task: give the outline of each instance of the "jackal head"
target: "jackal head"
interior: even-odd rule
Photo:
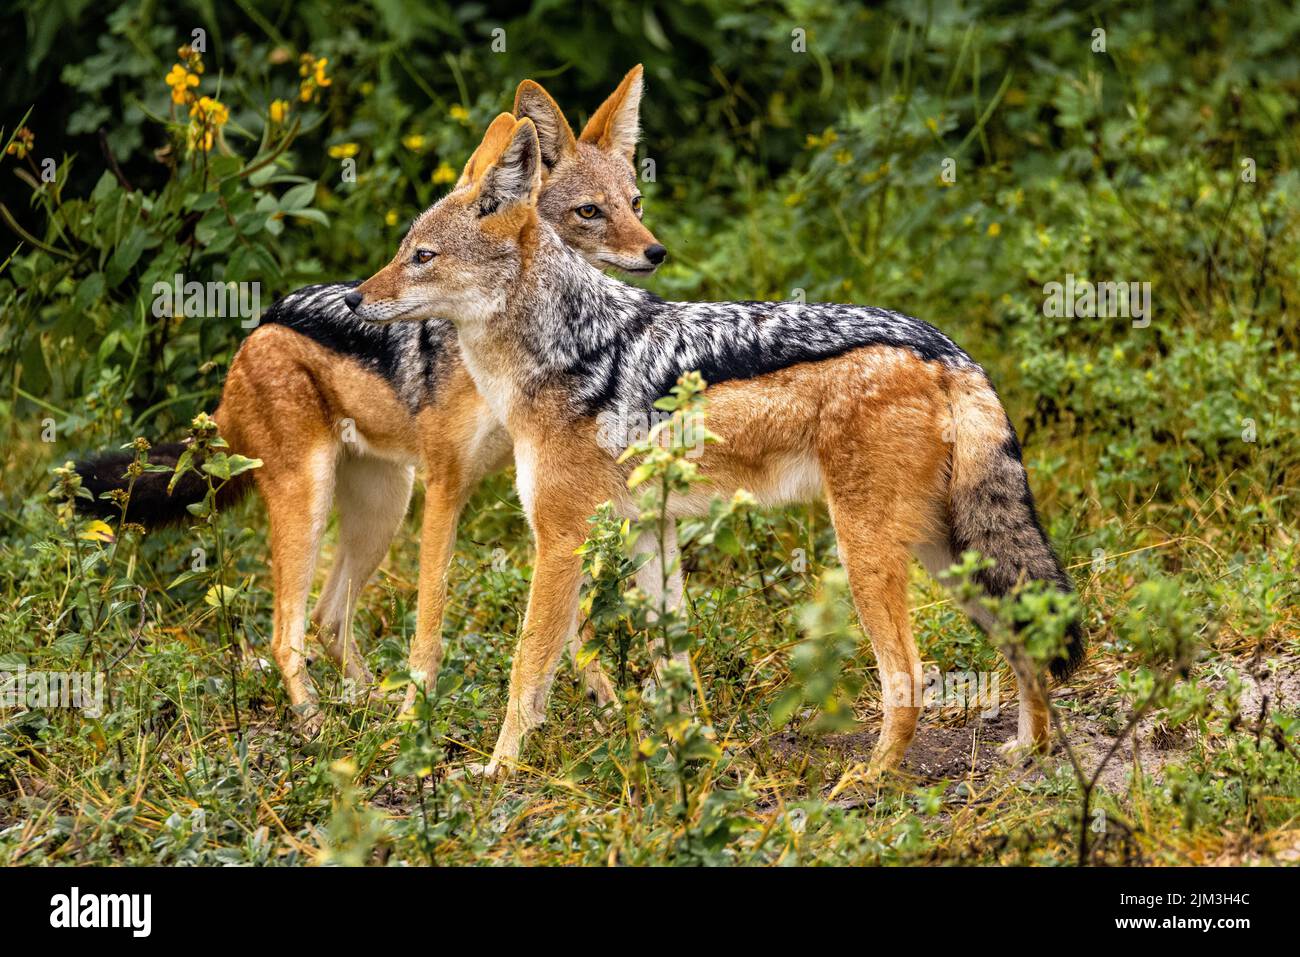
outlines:
[[[391,262],[350,294],[345,301],[360,317],[377,322],[429,318],[486,307],[471,302],[483,288],[504,288],[521,266],[526,236],[540,217],[592,265],[645,275],[653,272],[666,256],[666,250],[642,223],[642,199],[633,167],[644,73],[639,65],[629,72],[577,138],[553,99],[536,83],[527,79],[518,86],[513,114],[499,114],[467,163],[455,189],[415,220]]]

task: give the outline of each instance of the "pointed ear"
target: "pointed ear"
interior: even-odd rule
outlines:
[[[591,143],[608,152],[621,154],[634,161],[636,145],[639,139],[639,106],[644,86],[642,65],[638,64],[628,72],[617,88],[590,119],[579,138],[583,142]]]
[[[517,88],[513,110],[514,116],[519,119],[530,118],[536,129],[542,161],[547,169],[553,168],[559,160],[576,149],[576,142],[571,127],[556,103],[543,87],[531,80],[523,80]]]
[[[535,204],[541,181],[542,163],[536,130],[531,120],[526,118],[516,122],[509,139],[495,156],[487,157],[488,163],[477,180],[476,201],[482,216],[520,204]]]
[[[493,121],[486,132],[483,140],[468,160],[456,185],[457,189],[475,181],[480,177],[486,168],[504,148],[514,130],[517,121],[511,114],[501,113]]]

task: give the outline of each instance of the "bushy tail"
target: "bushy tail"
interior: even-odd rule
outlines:
[[[975,580],[991,595],[1001,597],[1023,582],[1039,580],[1051,583],[1064,593],[1074,592],[1073,583],[1056,556],[1040,524],[1023,464],[1018,438],[990,382],[980,373],[963,373],[954,382],[949,393],[953,417],[953,448],[949,487],[949,538],[954,556],[971,549],[996,562],[993,567],[979,572]],[[1081,665],[1087,649],[1083,629],[1076,619],[1067,631],[1067,655],[1052,662],[1051,672],[1059,681],[1067,678]]]
[[[107,519],[119,518],[122,514],[117,504],[100,496],[114,489],[130,492],[125,521],[140,524],[150,530],[181,524],[192,517],[186,507],[202,501],[208,490],[207,481],[199,474],[188,470],[169,493],[167,488],[174,476],[173,472],[146,472],[138,476],[132,485],[126,473],[135,456],[131,450],[101,453],[76,463],[76,470],[93,499],[78,499],[78,510]],[[244,472],[225,483],[218,492],[216,502],[220,510],[234,504],[247,494],[252,482],[252,472]],[[153,446],[148,453],[150,464],[174,467],[186,447],[185,443],[167,443]]]

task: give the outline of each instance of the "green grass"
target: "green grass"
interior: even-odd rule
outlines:
[[[547,723],[529,740],[525,769],[501,784],[457,774],[491,749],[503,705],[513,638],[525,604],[529,552],[521,517],[502,476],[478,494],[462,530],[446,628],[448,652],[438,696],[415,722],[398,722],[394,707],[347,705],[336,672],[320,662],[312,670],[329,708],[319,739],[298,741],[267,646],[269,627],[261,505],[247,505],[217,526],[229,537],[227,581],[249,581],[230,608],[233,640],[225,641],[201,584],[145,594],[109,582],[166,582],[190,553],[185,535],[160,533],[139,544],[79,543],[86,572],[78,574],[76,548],[47,520],[51,544],[32,550],[5,546],[0,563],[25,583],[6,593],[5,647],[22,649],[29,668],[110,666],[111,706],[99,721],[54,708],[6,718],[0,741],[6,783],[0,845],[7,863],[402,861],[414,863],[1068,863],[1076,860],[1080,789],[1062,756],[1029,771],[1001,765],[985,742],[935,776],[918,768],[879,789],[854,784],[878,721],[875,678],[867,645],[844,668],[863,687],[846,731],[818,734],[774,726],[769,712],[790,681],[789,655],[800,640],[794,609],[812,598],[829,560],[827,521],[819,509],[750,517],[733,556],[688,546],[690,629],[701,698],[698,716],[720,753],[692,764],[684,812],[677,765],[661,753],[642,768],[630,757],[655,728],[654,711],[635,694],[620,712],[597,714],[568,668],[557,681]],[[1293,543],[1229,559],[1205,540],[1137,533],[1112,567],[1077,567],[1094,649],[1086,670],[1054,699],[1089,770],[1144,693],[1142,675],[1161,666],[1128,619],[1146,610],[1165,629],[1194,598],[1216,601],[1217,614],[1187,623],[1200,650],[1192,681],[1178,683],[1154,717],[1178,730],[1171,750],[1160,751],[1145,727],[1136,764],[1126,748],[1097,801],[1113,823],[1092,839],[1091,861],[1170,864],[1262,859],[1294,847],[1298,812],[1294,700],[1242,708],[1227,688],[1236,675],[1251,690],[1255,674],[1295,668],[1295,611],[1286,605],[1296,557]],[[378,580],[365,593],[357,627],[376,673],[399,673],[414,616],[416,531],[404,530]],[[913,619],[925,661],[944,669],[998,670],[1005,716],[1014,713],[1011,676],[944,595],[917,570]],[[912,751],[973,738],[972,716],[952,709],[927,713]],[[633,641],[627,684],[638,689],[650,666],[641,640]],[[804,574],[788,567],[794,544],[812,544]],[[1132,519],[1138,529],[1159,526],[1149,505]],[[1168,584],[1175,598],[1143,592],[1156,579]],[[852,621],[841,593],[835,595],[840,620]]]
[[[345,6],[309,31],[290,3],[276,22],[224,10],[202,90],[231,106],[226,150],[186,155],[184,116],[170,123],[166,74],[178,34],[170,12],[126,6],[104,23],[99,48],[31,44],[22,101],[3,94],[4,142],[25,122],[37,135],[31,157],[3,156],[3,204],[21,233],[0,271],[0,466],[0,670],[102,671],[111,702],[98,719],[61,707],[0,710],[0,860],[6,863],[873,864],[1206,864],[1295,860],[1300,844],[1298,553],[1300,227],[1294,208],[1300,93],[1289,61],[1300,31],[1281,4],[1210,12],[1188,4],[1104,4],[1088,16],[937,4],[931,16],[778,3],[741,11],[666,5],[657,22],[669,45],[646,44],[643,16],[611,15],[595,35],[566,13],[514,23],[509,56],[481,55],[459,23],[383,23]],[[726,511],[684,530],[689,618],[674,624],[694,663],[667,700],[639,693],[649,668],[645,613],[606,578],[601,657],[628,692],[620,708],[598,715],[566,666],[518,774],[495,784],[461,773],[492,749],[532,568],[529,533],[506,473],[478,490],[460,527],[445,629],[447,652],[438,694],[407,722],[390,705],[346,703],[338,675],[321,659],[311,667],[328,715],[317,740],[298,739],[269,649],[271,603],[264,512],[256,498],[196,530],[97,538],[47,494],[67,459],[134,439],[175,440],[195,412],[212,409],[241,330],[236,322],[152,319],[148,292],[158,278],[259,278],[266,298],[310,281],[366,275],[387,259],[404,223],[443,189],[430,178],[443,162],[456,168],[519,78],[571,63],[544,80],[577,121],[636,58],[648,62],[644,155],[657,161],[645,216],[673,257],[650,284],[667,298],[805,298],[883,304],[935,322],[988,368],[1020,433],[1043,522],[1077,583],[1092,650],[1084,670],[1053,694],[1059,753],[1041,764],[1012,768],[994,750],[1014,729],[1014,681],[996,651],[916,568],[912,623],[928,668],[997,675],[1001,714],[982,724],[961,708],[927,709],[904,775],[878,784],[860,780],[880,718],[876,670],[834,573],[833,533],[823,508]],[[357,616],[358,638],[376,675],[400,676],[415,618],[420,494]],[[1151,283],[1152,321],[1048,315],[1045,285],[1076,279]],[[298,102],[297,53],[329,55],[334,84],[312,103]],[[301,124],[285,142],[262,139],[270,98],[289,98]],[[359,181],[343,185],[329,146],[358,143]],[[788,53],[785,23],[808,24],[809,56]],[[99,122],[127,180],[100,170]],[[40,189],[38,159],[55,156],[58,189]],[[1097,22],[1108,30],[1109,53],[1088,48]],[[31,21],[58,36],[57,6]]]

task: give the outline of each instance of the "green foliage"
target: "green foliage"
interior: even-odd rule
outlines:
[[[848,589],[847,576],[837,568],[822,578],[822,591],[817,601],[804,608],[800,617],[807,636],[790,655],[791,687],[773,702],[771,709],[773,722],[778,725],[786,724],[802,704],[818,709],[818,715],[809,728],[820,731],[845,730],[855,723],[853,707],[861,683],[843,673],[844,666],[856,657],[859,641],[850,616],[851,604],[845,599]]]
[[[881,7],[780,0],[523,8],[396,2],[89,5],[22,0],[0,18],[17,52],[0,92],[0,346],[0,672],[91,671],[107,676],[103,714],[42,707],[0,709],[0,859],[15,863],[633,863],[1190,863],[1267,858],[1292,845],[1300,784],[1295,697],[1300,368],[1294,311],[1300,292],[1294,57],[1300,26],[1289,4],[1105,3],[1083,10],[975,2]],[[940,325],[989,370],[1020,433],[1044,525],[1076,578],[1093,651],[1084,671],[1054,698],[1065,753],[1030,778],[985,765],[942,772],[855,806],[835,786],[864,758],[858,729],[877,720],[870,648],[860,642],[824,509],[757,510],[744,495],[679,524],[687,609],[657,607],[631,586],[635,535],[662,542],[662,504],[700,478],[683,446],[649,440],[637,448],[636,519],[601,510],[584,550],[591,643],[624,694],[616,708],[596,710],[564,669],[521,778],[490,786],[455,773],[491,747],[530,579],[530,533],[505,475],[487,480],[466,509],[451,578],[443,675],[405,723],[385,702],[355,702],[333,668],[313,662],[326,722],[315,742],[297,739],[273,663],[265,522],[256,503],[217,515],[216,491],[257,464],[229,453],[207,419],[250,316],[173,307],[189,283],[260,283],[260,306],[305,283],[366,276],[387,260],[411,218],[442,194],[521,77],[540,79],[579,127],[634,62],[647,64],[641,150],[646,218],[672,257],[649,283],[665,297],[847,300],[902,309]],[[148,444],[186,435],[199,447],[180,465],[209,487],[186,530],[162,534],[77,517],[71,504],[88,494],[67,460],[131,442],[134,478],[149,473]],[[415,522],[358,608],[358,636],[372,669],[400,688],[415,618]],[[999,674],[1010,710],[1011,674],[946,593],[917,572],[912,623],[928,669]],[[1049,290],[1073,281],[1150,283],[1149,317],[1063,314]],[[995,606],[1040,662],[1055,654],[1068,606],[1031,589]],[[698,412],[698,382],[686,382],[661,406],[681,428]],[[971,718],[926,712],[915,747],[960,731]],[[964,555],[953,584],[969,578],[982,559]],[[203,52],[177,50],[205,29]]]

